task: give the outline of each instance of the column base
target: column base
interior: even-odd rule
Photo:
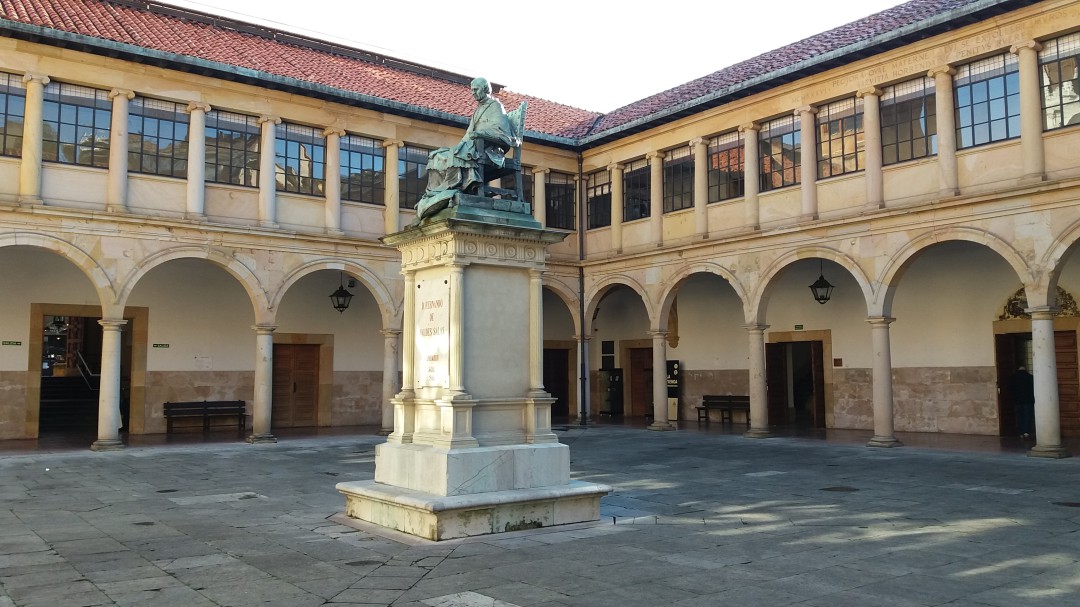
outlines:
[[[111,204],[106,206],[106,212],[109,213],[116,214],[127,213],[127,208],[120,205]]]
[[[774,437],[774,434],[767,429],[759,429],[752,428],[746,431],[743,436],[747,438],[753,438],[757,439],[770,438]]]
[[[904,445],[902,442],[893,437],[881,436],[874,435],[866,445],[867,447],[890,448],[900,447]]]
[[[668,422],[655,422],[649,425],[646,429],[652,431],[672,431],[676,430],[676,427]]]
[[[17,200],[19,205],[26,207],[43,206],[44,203],[42,198],[39,196],[19,196]]]
[[[344,236],[344,231],[337,229],[333,229],[327,228],[325,233],[329,236],[339,237]]]
[[[126,447],[122,441],[115,439],[100,440],[100,439],[91,444],[90,450],[98,452],[101,451],[115,451],[122,450]]]
[[[278,442],[277,438],[271,434],[253,434],[246,438],[246,443],[253,444],[274,443]]]
[[[1034,457],[1057,459],[1072,457],[1062,446],[1043,446],[1037,445],[1027,452],[1027,456]]]
[[[950,198],[958,196],[961,190],[957,189],[946,188],[939,190],[939,196],[942,198]]]
[[[280,225],[278,223],[270,221],[260,221],[259,226],[263,228],[276,229],[280,228]]]
[[[382,428],[375,434],[378,436],[388,436],[392,434],[393,432],[393,428]]]
[[[205,214],[201,213],[187,212],[184,216],[185,220],[195,222],[206,222],[207,218]]]
[[[1044,182],[1047,180],[1045,174],[1028,174],[1030,175],[1025,175],[1020,178],[1019,183],[1022,185],[1032,185]]]

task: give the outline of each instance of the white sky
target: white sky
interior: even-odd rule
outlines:
[[[808,2],[804,0],[772,0],[768,2],[704,0],[518,0],[457,2],[453,0],[232,0],[162,0],[202,11],[314,36],[472,76],[484,76],[515,91],[593,111],[606,112],[757,55],[902,3],[898,0],[862,0],[858,2]]]

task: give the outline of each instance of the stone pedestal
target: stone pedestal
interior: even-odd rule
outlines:
[[[343,482],[336,486],[346,497],[346,514],[355,518],[432,540],[440,540],[595,520],[599,517],[599,499],[611,489],[602,485],[570,481],[568,447],[559,443],[550,426],[551,397],[542,387],[542,301],[540,276],[545,267],[546,247],[565,238],[565,234],[544,229],[528,214],[496,200],[458,195],[455,205],[423,224],[386,237],[382,241],[401,250],[406,289],[402,330],[403,390],[392,399],[395,426],[386,443],[377,446],[375,481]]]

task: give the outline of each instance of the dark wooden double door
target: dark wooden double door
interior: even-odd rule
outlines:
[[[272,428],[312,427],[317,425],[317,414],[319,379],[319,365],[320,349],[319,345],[275,344],[273,351],[273,385],[271,423]]]
[[[825,428],[825,401],[824,346],[823,341],[798,341],[766,344],[766,372],[769,425],[794,425],[804,427]]]
[[[1078,352],[1076,331],[1065,331],[1056,331],[1054,335],[1057,372],[1061,435],[1065,437],[1080,437],[1080,356]],[[999,431],[1001,436],[1013,436],[1019,433],[1017,426],[1015,408],[1011,387],[1011,378],[1021,364],[1031,371],[1031,333],[996,334],[995,339],[999,404]]]

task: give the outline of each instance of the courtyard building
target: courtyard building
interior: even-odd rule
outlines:
[[[749,396],[749,411],[733,413],[750,437],[767,437],[777,425],[863,430],[872,446],[897,446],[896,431],[1019,436],[1013,377],[1020,366],[1034,374],[1034,455],[1063,457],[1062,437],[1080,437],[1080,261],[1075,253],[1080,230],[1080,0],[916,0],[751,59],[603,115],[493,86],[507,109],[526,104],[523,187],[537,222],[569,235],[549,249],[543,284],[543,381],[557,418],[646,417],[655,431],[697,418],[703,395]],[[391,399],[399,390],[405,290],[411,279],[397,250],[379,241],[410,223],[426,182],[427,152],[458,142],[474,106],[468,76],[170,5],[134,0],[0,0],[0,440],[35,438],[50,433],[89,433],[98,449],[119,447],[123,434],[166,433],[164,402],[245,400],[250,441],[272,440],[279,428],[373,425],[393,431]],[[339,288],[353,298],[330,301]]]

